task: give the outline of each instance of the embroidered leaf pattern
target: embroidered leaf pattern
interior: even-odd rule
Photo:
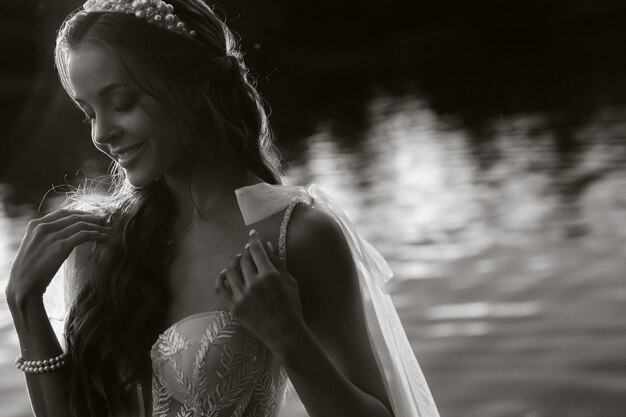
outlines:
[[[194,417],[195,414],[192,405],[188,403],[185,403],[181,408],[178,414],[177,413],[177,417]]]
[[[209,407],[222,409],[230,407],[237,404],[242,396],[250,391],[252,382],[256,373],[250,360],[246,360],[239,350],[229,345],[225,345],[222,353],[220,366],[217,372],[220,382],[212,391],[209,395],[208,400]]]
[[[208,384],[208,372],[205,365],[206,358],[210,345],[208,332],[205,332],[200,343],[200,348],[197,353],[195,358],[193,370],[194,377],[193,378],[197,385],[194,397],[194,402],[200,402],[202,398],[206,397]]]
[[[169,411],[171,402],[171,396],[162,384],[159,379],[157,375],[153,374],[152,379],[152,390],[153,416],[166,416]]]
[[[254,402],[253,412],[249,415],[256,416],[262,416],[275,415],[283,399],[287,377],[286,371],[274,357],[270,355],[269,364],[265,369],[258,382],[254,387],[253,392]]]
[[[193,393],[192,394],[193,388],[190,379],[185,375],[180,366],[178,362],[172,358],[170,358],[169,362],[174,370],[175,372],[175,380],[179,389],[183,395],[185,399],[185,404],[192,399]]]
[[[158,344],[158,351],[164,356],[169,356],[184,350],[188,349],[188,343],[186,339],[182,336],[178,330],[176,324],[167,330],[159,337]]]
[[[286,382],[286,374],[276,359],[261,342],[244,328],[231,313],[223,311],[209,317],[203,327],[202,332],[193,337],[183,335],[179,326],[175,325],[166,330],[159,338],[152,351],[153,365],[153,417],[275,417],[284,393]],[[193,361],[190,370],[181,366],[183,355],[192,355]],[[163,372],[163,366],[167,366],[172,372],[168,372],[167,377]],[[178,395],[174,398],[170,389],[174,389]]]

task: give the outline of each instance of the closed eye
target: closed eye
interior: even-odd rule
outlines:
[[[125,99],[127,100],[123,100],[117,105],[112,105],[113,110],[117,112],[122,112],[128,110],[130,110],[134,103],[134,100],[130,99]]]

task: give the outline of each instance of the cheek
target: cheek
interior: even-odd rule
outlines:
[[[182,160],[185,153],[183,150],[184,146],[182,140],[171,126],[164,126],[162,125],[153,130],[153,140],[154,146],[153,148],[156,153],[156,158],[159,162],[158,163],[162,168],[166,169]]]
[[[164,126],[162,132],[168,132],[166,133],[162,133],[165,145],[173,157],[178,158],[190,156],[193,152],[194,148],[192,145],[192,140],[190,134],[184,129],[178,129],[175,123],[171,122],[166,126]]]
[[[153,100],[147,100],[140,105],[141,109],[142,117],[141,125],[148,128],[141,133],[141,136],[147,137],[149,141],[153,143],[153,149],[156,153],[156,159],[159,160],[159,165],[163,164],[169,166],[180,160],[183,155],[190,153],[186,150],[192,149],[188,140],[178,127],[174,115],[163,107]]]

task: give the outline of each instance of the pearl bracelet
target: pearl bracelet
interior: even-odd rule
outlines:
[[[66,358],[67,356],[65,352],[55,357],[47,359],[41,360],[33,360],[29,361],[25,360],[21,357],[18,357],[15,362],[17,368],[22,371],[26,373],[41,373],[55,370],[60,368],[66,365]]]

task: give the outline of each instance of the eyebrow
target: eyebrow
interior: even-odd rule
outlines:
[[[115,82],[113,83],[108,85],[104,87],[97,93],[98,97],[103,97],[108,93],[111,91],[120,87],[125,87],[125,84],[119,82]],[[74,101],[84,104],[86,103],[82,100],[76,97],[74,97]]]

